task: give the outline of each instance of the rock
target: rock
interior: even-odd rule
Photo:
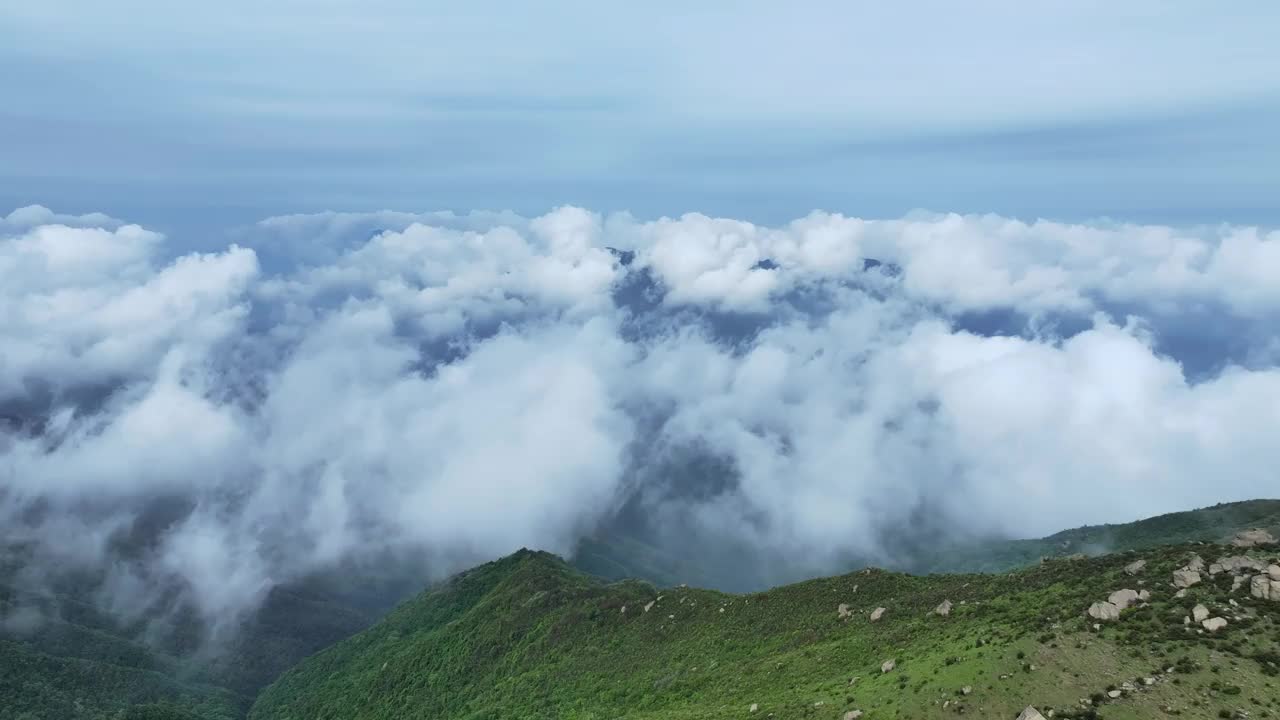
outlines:
[[[850,609],[848,604],[842,603],[838,605],[837,611],[839,619],[845,619],[849,617],[853,614]]]
[[[1172,574],[1172,581],[1174,586],[1180,588],[1188,588],[1197,584],[1201,581],[1201,577],[1198,571],[1190,569],[1175,570]]]
[[[1145,686],[1150,686],[1155,684],[1156,680],[1152,677],[1145,677],[1141,680]]]
[[[649,612],[654,605],[656,601],[651,601],[643,606],[643,610],[645,613]]]
[[[1207,630],[1211,632],[1215,632],[1227,626],[1229,622],[1225,619],[1220,617],[1215,617],[1204,620],[1201,624]]]
[[[1205,569],[1205,561],[1197,554],[1192,554],[1191,558],[1183,569],[1198,572],[1203,572]]]
[[[874,622],[879,620],[884,614],[887,608],[882,607],[878,607],[871,613],[870,617],[870,621]]]
[[[1277,540],[1272,534],[1264,529],[1251,529],[1236,534],[1232,541],[1232,545],[1239,547],[1250,547],[1275,544]]]
[[[1192,618],[1198,623],[1209,617],[1210,613],[1208,609],[1202,604],[1197,604],[1191,611]]]
[[[860,678],[859,676],[853,676],[849,682],[850,686],[854,685]]]
[[[1280,565],[1274,564],[1268,565],[1267,572],[1268,576],[1273,580],[1280,580]]]
[[[966,696],[972,693],[972,686],[963,686],[960,690],[961,694]]]
[[[863,716],[863,712],[859,710],[850,710],[843,715],[843,720],[857,720]]]
[[[1131,589],[1122,589],[1114,592],[1108,597],[1108,602],[1116,606],[1119,610],[1123,610],[1139,599],[1139,593]]]
[[[1280,579],[1272,579],[1269,572],[1265,575],[1260,574],[1253,577],[1250,584],[1250,593],[1253,597],[1264,600],[1280,601]]]
[[[882,673],[887,673],[893,670],[896,666],[896,662],[894,659],[890,659],[883,662],[881,666]]]
[[[940,616],[948,616],[953,606],[950,600],[945,600],[935,608],[934,613]]]
[[[1150,590],[1144,589],[1138,592],[1138,600],[1145,602],[1151,599],[1151,595]]]
[[[1176,592],[1173,597],[1178,598],[1182,598],[1187,595],[1187,591],[1185,588]]]
[[[1032,706],[1028,706],[1017,716],[1016,720],[1045,720],[1044,716]]]
[[[1101,621],[1111,621],[1118,620],[1120,616],[1120,610],[1117,606],[1110,602],[1095,602],[1088,608],[1087,612],[1088,616]]]
[[[1146,560],[1138,560],[1129,564],[1124,567],[1124,572],[1130,575],[1135,575],[1143,571],[1146,565]]]
[[[1247,575],[1235,575],[1232,580],[1232,585],[1229,592],[1235,592],[1242,586],[1249,581],[1251,576]]]
[[[1123,694],[1120,690],[1112,690],[1107,693],[1108,697],[1113,699],[1118,698]]]
[[[750,713],[754,713],[758,711],[758,704],[756,703],[752,703],[749,707],[749,711]]]
[[[1266,567],[1264,563],[1257,559],[1241,555],[1239,556],[1232,556],[1220,559],[1209,567],[1209,574],[1214,575],[1224,572],[1238,573],[1244,570],[1251,570],[1257,572],[1263,571]]]
[[[1186,626],[1186,625],[1190,625],[1191,621],[1191,617],[1189,616],[1184,616],[1183,621],[1183,625]]]

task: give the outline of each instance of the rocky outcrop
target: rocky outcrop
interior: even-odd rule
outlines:
[[[871,613],[870,617],[870,621],[875,622],[879,620],[883,616],[887,609],[883,607],[878,607]]]
[[[1120,615],[1120,608],[1113,603],[1112,602],[1095,602],[1088,608],[1087,613],[1089,617],[1102,621],[1114,621],[1119,619]]]
[[[1211,632],[1215,632],[1227,626],[1229,622],[1225,619],[1220,617],[1207,618],[1201,622],[1202,626],[1207,630]]]
[[[1199,572],[1203,572],[1206,568],[1203,558],[1197,554],[1193,553],[1190,559],[1183,569]]]
[[[1250,592],[1251,596],[1262,600],[1275,601],[1280,602],[1280,577],[1276,577],[1280,573],[1272,574],[1269,569],[1268,574],[1260,574],[1253,577],[1250,584]]]
[[[949,616],[953,606],[950,600],[945,600],[934,609],[934,613],[940,616]]]
[[[1130,575],[1136,575],[1143,571],[1146,565],[1146,560],[1138,560],[1129,564],[1124,567],[1124,572]]]
[[[1121,589],[1110,594],[1107,601],[1121,610],[1127,609],[1131,605],[1139,600],[1139,593],[1131,589]]]
[[[1198,623],[1203,621],[1209,617],[1210,613],[1207,607],[1202,604],[1198,604],[1192,609],[1191,613],[1193,620]]]
[[[1216,575],[1223,572],[1238,573],[1247,570],[1258,572],[1264,571],[1266,564],[1257,559],[1241,555],[1222,558],[1210,565],[1208,571],[1210,575]]]
[[[1253,547],[1261,545],[1272,545],[1277,543],[1277,540],[1271,533],[1264,529],[1251,529],[1236,534],[1232,541],[1232,545],[1239,547]]]
[[[1188,588],[1198,584],[1201,580],[1201,576],[1198,571],[1187,568],[1176,570],[1172,573],[1172,582],[1175,587],[1182,588]]]

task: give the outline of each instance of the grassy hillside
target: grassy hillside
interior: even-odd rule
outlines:
[[[90,600],[92,592],[63,588],[53,594],[27,595],[0,579],[0,679],[0,720],[69,720],[117,718],[128,708],[139,718],[186,720],[233,720],[243,718],[257,691],[299,660],[372,624],[377,616],[352,606],[351,602],[293,589],[278,590],[228,647],[204,653],[197,622],[180,618],[143,642],[148,627],[146,621],[124,624],[97,609]]]
[[[1280,717],[1280,602],[1250,598],[1248,585],[1232,593],[1230,573],[1218,574],[1175,598],[1170,574],[1198,552],[1207,562],[1242,552],[1224,545],[1185,544],[1083,559],[1053,560],[1008,574],[911,576],[874,569],[740,596],[687,588],[658,589],[639,581],[605,584],[544,553],[525,551],[470,571],[398,608],[378,625],[305,661],[263,692],[250,713],[253,720],[437,718],[839,718],[858,710],[867,718],[942,718],[964,713],[983,718],[1014,718],[1028,703],[1057,717],[1153,718],[1174,715],[1196,718],[1227,717],[1242,709],[1254,717]],[[1120,588],[1149,590],[1150,600],[1095,628],[1085,609]],[[1230,622],[1223,631],[1202,633],[1182,620],[1199,603]],[[1123,567],[1140,558],[1148,565],[1133,577]],[[946,618],[931,612],[946,599],[954,605]],[[1250,551],[1257,558],[1275,562],[1275,551]],[[887,609],[877,622],[869,616],[879,606]]]
[[[138,717],[218,720],[243,717],[259,690],[302,659],[364,629],[423,582],[408,565],[345,570],[274,591],[262,611],[247,624],[232,645],[209,657],[196,654],[200,647],[198,626],[179,626],[159,643],[141,641],[143,624],[122,625],[94,608],[92,588],[61,587],[53,596],[26,597],[0,569],[0,698],[4,698],[0,719],[115,718],[127,708],[147,707]],[[1191,540],[1220,540],[1245,527],[1264,526],[1280,532],[1280,501],[1253,501],[1158,517],[1126,525],[1080,528],[1040,540],[1000,542],[937,549],[910,570],[918,572],[968,570],[995,571],[1038,563],[1041,557],[1107,550],[1128,550]],[[635,538],[607,537],[585,542],[573,566],[610,580],[634,575],[667,587],[682,582],[699,583],[699,570]],[[603,592],[601,583],[560,566],[560,581],[586,592]],[[391,623],[409,613],[405,635],[417,632],[412,609],[421,599],[409,603],[387,619]],[[913,579],[904,581],[944,590],[953,578]],[[651,589],[632,581],[608,590],[645,594]],[[1000,592],[999,579],[975,578],[990,594]],[[38,608],[39,623],[11,622]],[[746,602],[732,597],[711,594],[728,602]],[[547,587],[547,592],[565,593],[564,587]],[[869,602],[865,593],[860,600],[846,599],[840,602]]]

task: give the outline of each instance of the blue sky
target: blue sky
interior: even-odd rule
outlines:
[[[818,208],[873,217],[898,216],[914,208],[1068,219],[1108,216],[1139,221],[1276,223],[1280,218],[1280,50],[1274,42],[1280,7],[1271,2],[1107,2],[702,3],[692,12],[681,3],[459,3],[337,0],[198,4],[134,0],[114,3],[0,2],[0,208],[40,203],[64,212],[102,211],[164,229],[224,226],[287,212],[486,208],[535,214],[564,203],[649,217],[695,211],[776,223]]]

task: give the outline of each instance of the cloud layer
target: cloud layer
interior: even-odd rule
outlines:
[[[568,553],[580,538],[625,516],[641,518],[648,537],[709,555],[728,547],[780,563],[762,582],[833,569],[851,557],[895,561],[895,542],[925,523],[949,540],[988,534],[1019,536],[1274,493],[1280,416],[1280,233],[1253,228],[1025,223],[997,216],[918,215],[879,221],[816,213],[777,228],[697,214],[648,222],[565,206],[535,219],[492,213],[283,216],[260,222],[217,253],[176,254],[159,234],[103,216],[66,217],[33,206],[0,219],[0,516],[8,542],[25,542],[36,556],[105,572],[105,597],[120,608],[142,613],[157,587],[178,585],[215,626],[250,611],[272,587],[348,561],[389,553],[427,557],[439,573],[530,545]]]

